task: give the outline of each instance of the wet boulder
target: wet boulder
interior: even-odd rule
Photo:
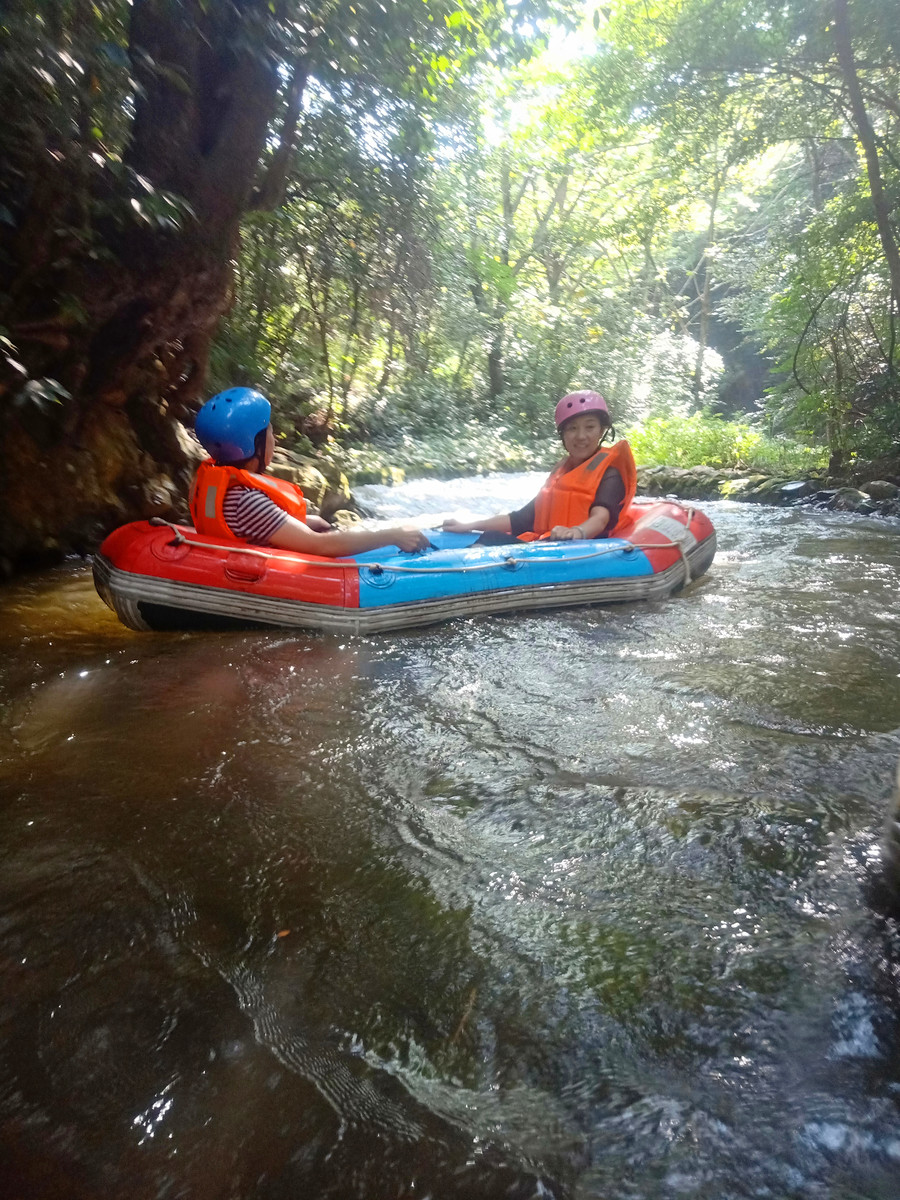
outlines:
[[[327,520],[331,520],[337,511],[353,512],[356,507],[347,477],[338,466],[326,459],[312,459],[280,447],[276,451],[269,471],[275,477],[287,480],[299,486],[308,502]]]
[[[322,473],[312,461],[279,448],[268,471],[274,477],[286,480],[299,486],[307,500],[317,507],[321,507],[324,498],[329,489],[328,481]]]
[[[841,487],[836,490],[831,507],[838,511],[851,512],[873,512],[869,495],[853,487]]]
[[[722,485],[730,473],[706,466],[684,468],[669,466],[640,466],[638,470],[638,489],[641,494],[653,496],[675,496],[686,499],[718,499],[721,494]]]
[[[782,500],[782,488],[786,481],[783,477],[761,477],[745,494],[745,498],[759,503],[776,504]]]
[[[725,498],[746,500],[748,499],[763,500],[766,494],[767,485],[771,482],[769,477],[758,473],[739,475],[723,481],[720,486],[720,494]]]
[[[326,490],[320,502],[322,516],[329,521],[339,511],[346,511],[351,512],[356,509],[347,475],[336,465],[328,461],[319,461],[316,465],[326,481]]]
[[[140,516],[146,519],[153,517],[161,517],[168,520],[185,519],[182,491],[169,476],[163,473],[156,473],[139,483],[139,508]]]
[[[339,529],[344,530],[353,528],[359,524],[361,519],[357,513],[346,509],[338,509],[332,513],[329,519],[331,523]]]
[[[880,479],[861,484],[860,490],[873,500],[879,501],[896,499],[900,493],[900,488],[895,484],[886,480]]]
[[[798,481],[790,481],[781,485],[780,490],[780,495],[783,501],[788,502],[807,498],[811,496],[814,490],[814,484],[808,480],[802,480]]]
[[[675,478],[677,469],[660,466],[640,466],[638,470],[638,490],[643,494],[656,496],[670,494],[676,494],[676,489],[680,483],[680,479]]]

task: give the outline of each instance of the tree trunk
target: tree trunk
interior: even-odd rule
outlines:
[[[496,320],[487,359],[489,394],[492,401],[498,399],[504,392],[506,385],[504,366],[504,330],[503,317],[501,314]]]
[[[700,260],[703,270],[703,283],[700,295],[700,305],[698,347],[695,362],[693,385],[694,402],[699,405],[702,392],[702,375],[708,341],[711,312],[711,296],[710,265],[708,253],[713,244],[715,236],[718,201],[723,181],[717,166],[714,178],[713,193],[710,202],[710,211],[705,248]]]
[[[827,409],[826,422],[826,438],[829,450],[828,474],[834,476],[840,476],[843,469],[846,445],[845,432],[845,414],[843,362],[839,343],[837,337],[832,335],[830,339],[830,349],[834,372],[834,399]]]
[[[138,87],[130,139],[120,173],[114,176],[107,161],[99,168],[88,144],[55,159],[36,146],[30,182],[36,205],[3,196],[18,224],[0,234],[0,292],[10,297],[0,314],[32,386],[33,404],[14,369],[0,374],[0,392],[18,398],[3,414],[5,470],[0,488],[0,565],[47,551],[87,550],[116,522],[156,512],[184,512],[184,491],[193,463],[192,448],[171,416],[183,417],[202,391],[210,339],[231,296],[232,266],[240,220],[247,206],[280,87],[276,67],[252,32],[270,14],[268,0],[236,0],[227,6],[187,0],[176,6],[157,0],[133,0],[128,46]],[[88,160],[93,228],[79,235],[72,231],[71,179],[78,177]],[[62,404],[39,401],[58,384],[69,394]],[[157,218],[181,212],[180,228]],[[171,206],[159,193],[164,190],[177,198]]]
[[[891,225],[889,204],[885,194],[875,134],[868,115],[856,67],[849,24],[846,0],[834,0],[834,34],[841,71],[846,85],[857,135],[864,151],[871,197],[878,231],[890,275],[894,310],[900,310],[900,251]]]
[[[258,245],[257,267],[255,274],[257,282],[254,319],[251,336],[253,359],[257,358],[266,318],[269,312],[269,287],[272,275],[274,251],[277,229],[274,219],[270,219],[264,236],[259,236]]]
[[[506,388],[504,361],[506,303],[502,298],[494,304],[492,318],[492,334],[487,359],[489,394],[491,401],[499,400]],[[502,222],[498,257],[502,267],[508,270],[510,265],[510,245],[514,232],[514,217],[517,204],[512,197],[510,152],[508,140],[504,140],[501,150],[500,182]],[[505,279],[499,286],[505,286]]]

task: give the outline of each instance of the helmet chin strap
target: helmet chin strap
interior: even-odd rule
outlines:
[[[255,435],[254,444],[254,453],[249,460],[245,460],[249,463],[255,461],[257,466],[253,469],[254,473],[265,473],[266,468],[265,459],[265,455],[267,432],[267,427]]]

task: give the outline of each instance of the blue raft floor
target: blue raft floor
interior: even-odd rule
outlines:
[[[388,546],[352,557],[359,565],[359,608],[370,608],[522,587],[535,587],[586,580],[639,577],[653,574],[653,569],[644,552],[623,539],[601,539],[579,542],[539,542],[475,547],[479,534],[457,534],[425,529],[432,548],[412,555]]]

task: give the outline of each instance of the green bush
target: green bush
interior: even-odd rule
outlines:
[[[696,413],[684,418],[652,418],[641,425],[624,431],[639,465],[661,465],[683,467],[704,465],[716,468],[730,468],[777,474],[802,474],[825,467],[828,453],[822,447],[811,447],[786,439],[771,438],[749,423],[738,422],[703,413]]]
[[[355,483],[399,482],[406,478],[447,478],[507,471],[549,470],[563,453],[556,436],[533,438],[520,429],[468,421],[455,429],[416,434],[406,432],[356,447],[330,446],[326,455]],[[821,447],[809,447],[787,439],[774,439],[751,424],[700,413],[685,417],[657,417],[623,431],[631,445],[638,464],[689,467],[702,465],[786,476],[807,474],[825,467],[828,453]]]

